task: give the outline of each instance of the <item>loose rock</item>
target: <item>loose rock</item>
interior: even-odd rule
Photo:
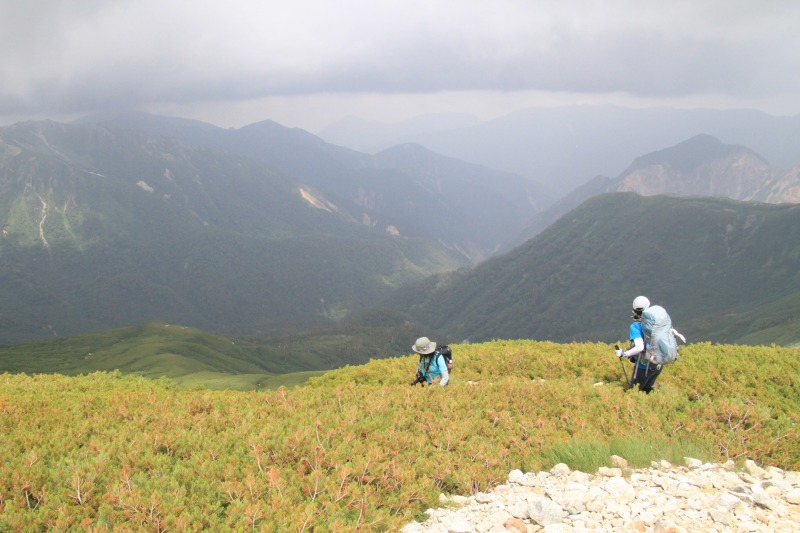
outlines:
[[[684,533],[700,531],[765,532],[800,531],[800,473],[784,471],[773,467],[763,468],[748,460],[743,471],[735,471],[733,462],[711,464],[686,457],[686,466],[676,466],[664,461],[654,462],[650,468],[630,470],[615,458],[615,468],[602,468],[594,475],[571,470],[565,465],[557,465],[550,472],[526,473],[516,470],[509,473],[508,482],[488,492],[469,496],[446,496],[441,500],[450,506],[429,511],[428,520],[406,524],[402,533],[496,532],[533,533],[580,533],[615,531],[637,531],[643,533]]]

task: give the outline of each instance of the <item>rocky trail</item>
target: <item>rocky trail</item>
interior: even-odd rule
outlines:
[[[653,463],[649,469],[629,469],[624,459],[614,456],[612,460],[613,467],[603,467],[595,474],[572,471],[564,464],[557,465],[548,472],[526,473],[516,470],[510,473],[507,482],[486,493],[478,493],[470,497],[441,495],[442,508],[427,510],[428,517],[423,523],[411,522],[401,529],[402,533],[542,532],[553,533],[631,531],[647,533],[722,532],[783,532],[800,531],[800,473],[772,467],[762,468],[752,461],[746,461],[744,469],[736,468],[732,460],[722,464],[705,463],[686,457],[686,466],[677,466],[664,461]]]

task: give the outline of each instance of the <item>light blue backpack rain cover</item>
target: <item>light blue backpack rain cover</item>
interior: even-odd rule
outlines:
[[[663,365],[674,362],[678,356],[678,348],[676,339],[673,334],[671,318],[665,309],[657,305],[646,308],[642,314],[641,324],[647,346],[647,359],[654,364]]]

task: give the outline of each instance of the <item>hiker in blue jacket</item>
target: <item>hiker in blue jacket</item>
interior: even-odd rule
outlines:
[[[420,355],[420,358],[417,371],[417,381],[413,382],[412,386],[418,382],[426,382],[431,386],[435,379],[440,378],[439,383],[440,386],[446,386],[449,381],[449,371],[444,356],[436,352],[437,346],[435,342],[430,341],[428,337],[419,337],[411,349]]]
[[[638,384],[639,390],[649,394],[654,388],[655,383],[662,370],[662,366],[650,363],[646,357],[647,348],[641,324],[642,314],[650,305],[649,299],[644,296],[638,296],[633,301],[633,320],[629,329],[629,336],[632,346],[626,351],[616,349],[616,356],[628,358],[635,365],[632,378],[629,387],[632,388]]]

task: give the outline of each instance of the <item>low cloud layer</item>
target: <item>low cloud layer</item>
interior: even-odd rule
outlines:
[[[340,0],[298,0],[291,2],[248,0],[213,2],[202,0],[109,0],[23,2],[0,0],[0,115],[79,113],[160,105],[200,105],[204,102],[233,103],[269,98],[329,95],[382,95],[486,92],[496,94],[530,91],[582,95],[623,94],[640,99],[688,98],[709,95],[733,101],[791,101],[787,96],[800,94],[800,2],[789,0],[723,0],[655,2],[632,0],[593,1],[469,0]]]

